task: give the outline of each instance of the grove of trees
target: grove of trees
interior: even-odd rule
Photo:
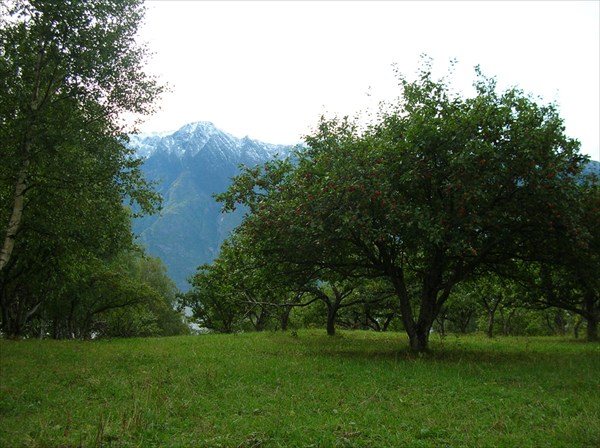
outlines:
[[[452,91],[448,78],[433,79],[430,61],[425,60],[415,82],[398,75],[401,95],[397,103],[383,105],[376,120],[362,127],[356,118],[322,118],[316,130],[290,158],[243,169],[228,191],[217,196],[228,212],[243,204],[249,210],[234,236],[213,266],[206,266],[191,280],[194,288],[185,299],[186,304],[195,304],[197,318],[212,312],[219,293],[214,286],[227,289],[229,322],[242,321],[256,303],[279,310],[304,306],[321,299],[329,333],[333,335],[332,320],[345,302],[355,310],[354,322],[375,322],[378,328],[395,318],[409,338],[412,351],[427,351],[431,332],[451,322],[455,329],[466,331],[476,315],[483,314],[488,322],[484,330],[491,336],[499,314],[506,325],[517,310],[558,309],[580,316],[586,323],[589,340],[596,338],[600,306],[598,248],[600,206],[597,179],[581,177],[581,170],[588,160],[579,153],[579,142],[565,135],[563,122],[554,104],[542,105],[516,87],[498,93],[495,79],[484,76],[478,69],[472,97]],[[252,257],[243,263],[229,256],[233,246]],[[201,319],[202,325],[231,332],[232,327]]]
[[[160,198],[142,175],[140,161],[126,143],[132,130],[124,117],[147,115],[164,88],[143,71],[147,50],[134,39],[144,14],[143,0],[68,1],[8,0],[0,8],[0,303],[2,336],[76,338],[181,334],[188,330],[178,309],[188,308],[199,326],[216,331],[286,329],[293,325],[323,325],[332,336],[337,327],[404,330],[415,353],[428,350],[431,332],[484,330],[488,335],[587,329],[587,339],[596,341],[600,307],[600,196],[597,178],[581,174],[588,159],[579,153],[580,142],[567,136],[556,104],[541,104],[516,87],[499,92],[495,80],[476,70],[473,95],[453,91],[449,77],[433,78],[431,61],[425,60],[414,82],[398,74],[400,98],[382,106],[376,118],[364,125],[359,118],[322,118],[314,131],[290,157],[243,168],[228,190],[216,196],[226,213],[242,205],[248,213],[212,264],[201,266],[191,280],[192,290],[180,297],[161,263],[136,246],[131,230],[131,217],[160,210]]]

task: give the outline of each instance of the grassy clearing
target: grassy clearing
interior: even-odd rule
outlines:
[[[82,342],[70,341],[0,341],[0,447],[10,447],[439,447],[600,447],[600,346],[556,338],[498,338],[490,341],[477,336],[434,339],[432,355],[414,356],[401,349],[407,345],[404,335],[346,331],[331,339],[320,332],[301,332],[297,335],[274,333]]]

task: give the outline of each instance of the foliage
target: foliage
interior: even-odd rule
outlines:
[[[266,260],[257,259],[254,248],[240,235],[235,235],[222,244],[219,255],[210,265],[206,264],[199,267],[197,273],[190,280],[193,289],[181,298],[180,307],[190,307],[194,318],[201,327],[221,332],[229,333],[237,330],[250,329],[258,331],[279,326],[285,329],[291,306],[299,294],[294,289],[294,281],[289,272],[284,272],[276,265],[272,265]]]
[[[600,317],[600,188],[597,177],[585,178],[578,186],[577,193],[567,216],[557,216],[556,228],[553,233],[558,234],[554,242],[540,249],[548,255],[545,260],[525,267],[526,272],[517,277],[530,291],[530,299],[534,307],[540,308],[557,307],[579,315],[586,321],[587,337],[589,341],[598,340],[598,324]],[[574,220],[577,225],[569,225]]]
[[[547,243],[547,232],[567,210],[575,191],[575,177],[586,158],[579,154],[579,142],[565,136],[563,123],[554,105],[539,105],[516,87],[497,94],[495,81],[478,73],[474,96],[465,98],[452,92],[446,79],[432,80],[430,64],[426,62],[414,83],[400,76],[402,95],[397,103],[383,108],[377,121],[363,129],[347,118],[322,119],[316,131],[305,139],[308,147],[297,152],[293,161],[274,161],[242,172],[228,191],[218,197],[228,211],[243,203],[251,211],[239,229],[266,259],[300,270],[357,278],[386,278],[393,286],[400,308],[400,314],[413,351],[427,351],[430,329],[456,285],[474,276],[516,259],[536,260],[539,246]],[[560,222],[574,231],[579,222]]]
[[[50,337],[55,339],[70,338],[86,339],[91,338],[145,336],[168,336],[178,334],[185,334],[189,331],[183,320],[183,316],[174,309],[177,290],[166,274],[166,270],[160,260],[146,256],[142,250],[123,252],[116,256],[104,260],[87,257],[85,261],[73,260],[79,265],[67,268],[67,275],[61,279],[62,287],[58,290],[47,292],[43,303],[39,305],[36,313],[21,330],[21,335],[40,337]]]
[[[142,71],[146,51],[135,42],[135,34],[143,14],[142,1],[128,0],[62,2],[13,0],[2,6],[0,20],[0,138],[2,142],[2,165],[0,169],[0,302],[4,335],[17,335],[49,297],[62,294],[64,281],[80,276],[80,269],[92,269],[97,262],[131,247],[130,214],[121,206],[126,197],[140,206],[143,213],[155,211],[159,199],[141,175],[140,163],[127,148],[123,114],[149,114],[154,99],[161,91],[154,80]]]
[[[249,328],[258,331],[269,327],[287,329],[289,316],[301,308],[309,307],[301,319],[305,324],[315,324],[320,318],[310,315],[322,307],[310,306],[315,302],[321,302],[325,309],[323,322],[329,335],[334,336],[336,323],[343,312],[343,327],[386,329],[394,315],[395,305],[390,303],[390,287],[378,278],[369,282],[347,277],[334,272],[298,268],[290,264],[274,263],[270,258],[262,257],[256,245],[251,245],[243,233],[239,233],[224,242],[218,257],[210,265],[206,264],[199,267],[199,272],[190,279],[193,289],[182,298],[180,307],[190,307],[193,316],[201,327],[211,330],[228,333]]]
[[[476,298],[472,293],[465,288],[465,284],[461,283],[455,287],[447,302],[443,306],[436,320],[437,325],[433,327],[443,335],[448,331],[462,333],[472,332],[475,327],[475,319],[478,309]]]
[[[153,258],[146,255],[142,251],[122,254],[112,264],[114,270],[121,273],[120,283],[117,287],[124,288],[123,298],[134,306],[114,307],[98,316],[96,337],[166,336],[170,336],[190,333],[189,329],[184,321],[184,316],[179,312],[175,310],[177,291],[174,283],[166,273],[166,268],[158,258]],[[114,288],[111,292],[107,292],[104,297],[116,297]]]
[[[254,308],[249,302],[249,298],[246,294],[247,290],[244,286],[248,277],[243,263],[247,260],[242,251],[237,250],[236,246],[225,241],[221,248],[220,256],[210,265],[206,264],[199,267],[197,274],[191,278],[192,290],[182,297],[181,306],[190,308],[194,319],[201,327],[221,332],[230,333],[240,328],[241,322]],[[259,315],[264,315],[265,309],[259,304],[255,304]],[[257,320],[262,321],[259,316]]]

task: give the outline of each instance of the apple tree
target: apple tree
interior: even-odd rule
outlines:
[[[306,148],[298,150],[293,160],[273,162],[241,172],[228,191],[219,197],[227,211],[242,203],[251,210],[239,229],[262,248],[263,256],[278,262],[336,272],[347,277],[385,278],[393,287],[412,351],[427,351],[431,326],[456,285],[495,265],[516,259],[537,259],[539,246],[545,244],[547,229],[554,225],[561,210],[566,208],[585,158],[579,154],[579,143],[565,135],[563,123],[554,104],[540,105],[517,87],[498,93],[495,80],[477,73],[472,97],[453,92],[447,78],[433,80],[430,64],[425,64],[414,82],[399,76],[401,95],[396,103],[383,106],[375,122],[363,127],[348,118],[321,119],[317,129],[306,138]]]

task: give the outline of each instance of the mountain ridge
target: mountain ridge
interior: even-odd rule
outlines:
[[[194,273],[197,266],[211,262],[217,254],[221,243],[240,222],[244,213],[243,208],[234,213],[222,214],[220,204],[214,200],[213,194],[225,191],[229,186],[233,177],[239,173],[240,165],[253,166],[273,158],[287,155],[293,146],[266,143],[246,137],[238,138],[219,129],[212,122],[196,122],[187,124],[173,132],[141,134],[130,136],[130,145],[143,160],[142,171],[148,180],[157,182],[156,189],[163,197],[163,209],[160,214],[133,219],[133,231],[151,255],[160,257],[167,267],[168,273],[182,292],[190,288],[187,278]]]
[[[243,151],[252,148],[258,147],[275,156],[280,152],[287,153],[292,146],[269,143],[247,137],[239,138],[219,129],[211,121],[200,121],[187,124],[175,131],[157,132],[134,134],[130,136],[130,144],[135,150],[138,156],[144,158],[152,156],[155,152],[160,150],[182,156],[188,154],[195,155],[213,140],[220,140],[221,144],[235,150],[238,156],[242,155]],[[263,158],[265,154],[261,154],[257,158]]]

